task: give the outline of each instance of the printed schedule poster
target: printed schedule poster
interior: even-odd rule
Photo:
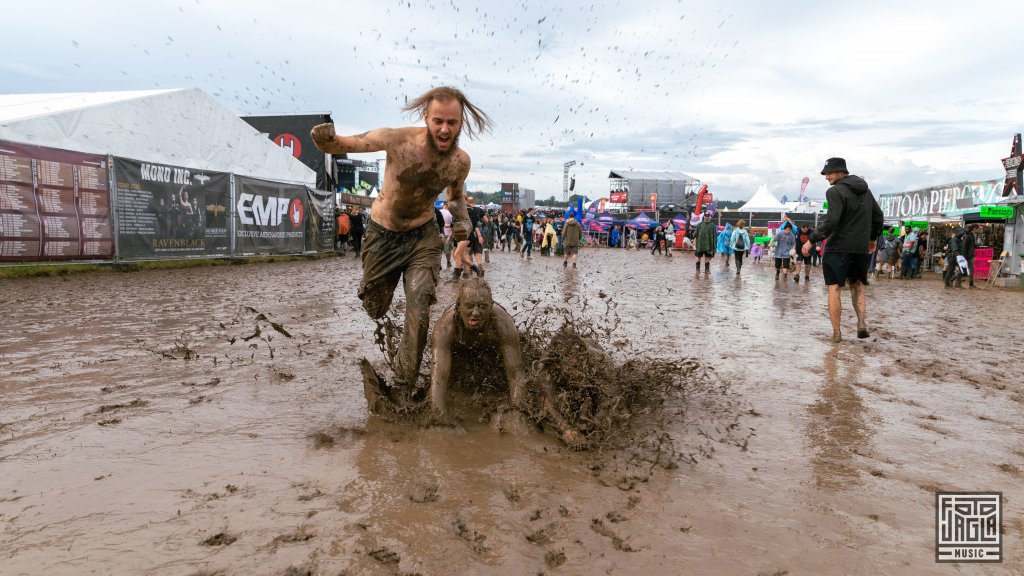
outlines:
[[[306,196],[306,186],[289,184],[235,176],[236,192],[236,251],[240,253],[275,254],[289,254],[302,253],[306,245],[305,237],[307,216]]]
[[[114,253],[107,157],[36,146],[0,141],[0,261],[32,261],[86,259],[111,259]]]
[[[195,256],[224,255],[230,251],[229,225],[231,209],[230,202],[230,178],[228,173],[204,171],[183,167],[119,158],[114,158],[114,174],[116,185],[117,236],[120,256],[129,259],[164,258],[169,259]]]

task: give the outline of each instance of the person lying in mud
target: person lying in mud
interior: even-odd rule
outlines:
[[[518,330],[512,317],[498,304],[494,303],[489,285],[482,279],[470,279],[460,285],[456,303],[442,314],[434,326],[431,337],[433,360],[429,397],[434,423],[445,423],[449,421],[447,406],[447,394],[452,373],[453,353],[475,353],[482,362],[473,367],[459,366],[460,370],[478,368],[488,371],[493,364],[486,363],[490,356],[499,356],[503,362],[510,392],[511,409],[529,417],[533,415],[527,393],[527,377],[524,369]],[[583,436],[568,424],[557,410],[551,380],[540,374],[537,381],[540,386],[542,409],[535,419],[556,429],[564,443],[578,450],[585,447]]]

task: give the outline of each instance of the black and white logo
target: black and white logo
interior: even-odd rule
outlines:
[[[980,562],[995,563],[1002,562],[1001,511],[1001,492],[955,493],[937,492],[936,497],[936,562],[976,563]]]

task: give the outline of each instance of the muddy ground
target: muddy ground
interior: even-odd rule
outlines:
[[[1006,289],[946,291],[935,278],[911,282],[880,280],[868,289],[871,339],[856,341],[851,309],[845,318],[846,341],[832,345],[819,269],[810,283],[774,283],[767,267],[748,264],[739,279],[718,260],[709,277],[694,277],[692,257],[587,249],[578,270],[562,270],[560,259],[495,254],[487,273],[497,299],[523,324],[545,314],[545,306],[587,308],[581,320],[615,328],[602,342],[618,362],[640,358],[681,361],[722,389],[723,398],[684,398],[691,419],[668,432],[681,458],[644,467],[623,450],[573,452],[540,432],[503,433],[470,418],[455,428],[420,428],[368,415],[357,361],[384,359],[372,339],[374,328],[354,295],[360,272],[354,258],[229,267],[0,281],[0,573],[13,574],[740,574],[1019,574],[1024,572],[1024,400],[1020,332],[1024,295]],[[935,495],[937,491],[1002,491],[1005,562],[1001,564],[935,564]],[[443,284],[434,318],[453,300],[454,285]]]

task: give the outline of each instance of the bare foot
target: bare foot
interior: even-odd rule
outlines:
[[[832,336],[831,341],[834,343],[838,343],[842,341],[841,332],[834,332]]]
[[[858,326],[857,331],[857,337],[860,339],[868,338],[869,337],[869,333],[866,327],[867,326]]]

